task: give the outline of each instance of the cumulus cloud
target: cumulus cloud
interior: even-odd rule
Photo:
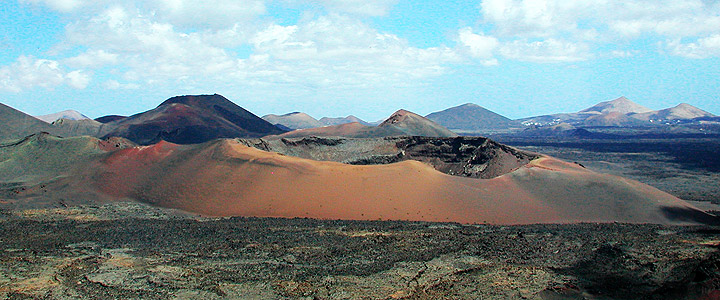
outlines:
[[[69,86],[76,89],[83,89],[87,87],[91,80],[91,75],[86,72],[82,70],[76,70],[70,72],[65,75],[66,81]]]
[[[359,21],[351,18],[337,15],[329,15],[295,25],[289,26],[271,25],[256,34],[251,40],[256,53],[250,60],[242,62],[247,66],[251,65],[275,75],[283,74],[279,77],[289,81],[309,81],[315,84],[349,83],[354,82],[376,83],[389,82],[436,75],[442,73],[446,63],[459,59],[452,49],[444,47],[422,49],[409,46],[407,42],[395,35],[382,33]]]
[[[586,60],[590,58],[589,49],[587,45],[553,39],[542,40],[544,41],[532,41],[518,40],[501,45],[500,53],[505,57],[516,60],[523,61],[545,63],[551,63],[574,62]]]
[[[458,41],[465,49],[471,57],[478,58],[483,65],[497,65],[498,61],[492,56],[499,43],[496,37],[486,36],[482,33],[478,34],[474,33],[471,28],[467,27],[458,31]]]
[[[104,50],[89,50],[77,56],[66,59],[65,62],[67,65],[75,67],[82,67],[84,68],[91,67],[95,68],[104,66],[110,64],[116,64],[118,60],[118,54],[110,53]]]
[[[591,15],[594,2],[581,0],[575,1],[547,0],[484,0],[481,4],[481,10],[485,21],[495,25],[499,34],[513,36],[529,36],[542,37],[551,36],[560,32],[572,32],[578,30],[577,21]]]
[[[667,42],[667,49],[673,54],[679,56],[695,59],[700,59],[715,56],[720,56],[720,33],[709,37],[699,39],[695,42],[687,43],[683,43],[678,39]]]
[[[112,7],[92,18],[74,23],[67,27],[66,37],[69,43],[99,50],[92,50],[70,59],[69,63],[84,65],[110,63],[121,63],[142,76],[178,77],[207,74],[232,67],[234,59],[221,47],[216,46],[206,40],[204,32],[186,33],[177,30],[170,24],[155,21],[145,16],[131,13],[122,7]]]
[[[287,83],[310,87],[340,85],[401,84],[444,72],[446,63],[460,60],[454,50],[443,46],[422,49],[410,46],[405,40],[395,35],[380,32],[358,19],[345,15],[332,14],[304,20],[295,25],[286,26],[270,23],[256,31],[248,31],[237,25],[218,31],[185,31],[173,25],[118,5],[101,11],[93,17],[70,24],[66,29],[66,43],[73,45],[79,45],[89,50],[66,60],[67,64],[77,67],[92,68],[108,65],[119,65],[115,70],[127,84],[170,83],[191,86],[213,83],[218,84]],[[253,47],[249,58],[238,57],[230,48],[243,44]],[[128,86],[114,82],[106,82],[103,86],[110,88],[123,88]]]
[[[21,56],[13,63],[6,66],[0,67],[0,90],[15,92],[20,92],[35,87],[48,88],[52,88],[63,84],[67,84],[72,87],[78,89],[84,89],[89,83],[92,77],[82,70],[76,70],[67,72],[61,68],[60,63],[54,60],[42,59],[38,59],[27,56]]]
[[[84,0],[20,0],[21,3],[25,3],[40,4],[50,7],[52,9],[62,12],[70,12],[80,7],[84,4]]]
[[[110,6],[122,7],[128,11],[136,10],[152,16],[159,21],[185,28],[197,28],[218,30],[240,23],[246,24],[260,16],[266,13],[265,0],[217,0],[213,1],[193,0],[135,0],[125,1],[103,0],[21,0],[22,2],[45,6],[62,13],[74,14],[80,17],[96,14],[103,11]]]
[[[397,1],[398,0],[309,0],[309,2],[319,3],[325,6],[329,10],[335,12],[346,13],[369,16],[381,16],[386,15]]]
[[[672,0],[610,1],[579,0],[575,1],[549,0],[484,0],[480,6],[484,21],[495,25],[499,34],[515,36],[534,37],[547,37],[561,33],[580,34],[589,27],[598,30],[606,31],[605,27],[609,29],[608,34],[618,34],[631,37],[646,33],[676,36],[689,36],[720,31],[720,17],[717,13],[720,8],[720,4],[716,1],[690,0],[678,1]]]
[[[245,23],[260,15],[264,14],[266,10],[265,1],[259,0],[217,0],[213,1],[199,0],[157,0],[150,1],[146,4],[149,9],[155,11],[157,17],[161,20],[177,26],[200,27],[205,28],[209,27],[215,29],[224,28],[237,23]]]
[[[137,84],[133,83],[121,83],[115,80],[111,80],[104,81],[103,85],[106,89],[115,90],[123,89],[127,90],[131,90],[138,89],[141,87]]]
[[[491,34],[496,35],[503,41],[510,42],[510,47],[522,47],[530,50],[546,47],[540,44],[522,46],[524,40],[547,40],[548,46],[558,43],[551,41],[564,40],[579,44],[590,45],[599,50],[603,44],[620,42],[625,43],[644,36],[649,37],[660,36],[671,40],[682,39],[699,39],[697,44],[689,43],[677,51],[669,51],[676,56],[694,52],[689,48],[712,49],[710,37],[720,33],[720,1],[688,0],[678,1],[674,0],[604,1],[579,0],[575,1],[551,0],[484,0],[481,5],[482,21],[494,28]],[[715,55],[713,51],[697,50],[703,53],[689,54],[691,56],[706,56]],[[671,43],[672,49],[677,48],[677,43]],[[510,55],[509,57],[523,57],[520,55]],[[606,54],[616,56],[619,52]],[[700,45],[701,41],[708,45]],[[506,53],[514,52],[506,49]]]

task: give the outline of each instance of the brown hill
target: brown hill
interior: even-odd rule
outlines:
[[[682,103],[674,107],[670,108],[631,115],[631,117],[639,120],[646,121],[656,122],[680,120],[689,120],[702,117],[714,117],[714,115],[689,104],[685,103]]]
[[[318,121],[325,126],[339,125],[349,123],[359,123],[363,125],[371,125],[370,123],[363,120],[353,115],[349,115],[345,117],[323,117]]]
[[[368,126],[357,123],[349,123],[338,125],[292,131],[278,136],[268,137],[268,139],[290,138],[315,136],[330,137],[367,138],[398,136],[418,136],[441,137],[452,137],[457,136],[457,134],[421,116],[405,110],[398,110],[382,123],[377,126]]]
[[[607,113],[616,112],[622,114],[639,113],[643,113],[653,111],[646,107],[640,105],[628,99],[623,96],[614,100],[601,102],[589,108],[580,111],[580,113]]]
[[[629,116],[625,114],[618,112],[609,112],[588,117],[583,123],[583,125],[588,126],[601,126],[605,127],[610,126],[639,126],[648,125],[647,122],[636,119]]]
[[[581,222],[627,222],[674,223],[667,211],[686,211],[703,214],[681,200],[644,184],[618,177],[594,173],[577,166],[546,157],[537,159],[516,171],[491,179],[475,179],[442,174],[428,165],[411,160],[385,165],[350,165],[333,162],[319,162],[262,151],[231,140],[218,140],[206,144],[181,146],[165,143],[143,148],[124,149],[113,153],[102,161],[103,176],[98,185],[103,191],[133,198],[157,205],[176,208],[208,215],[236,216],[309,217],[322,219],[399,220],[449,221],[469,223],[522,224],[547,222],[558,223]]]
[[[236,138],[259,137],[270,134],[280,134],[284,131],[249,112],[220,95],[181,96],[170,98],[155,109],[105,124],[114,128],[103,136],[107,137],[116,136],[129,139],[140,144],[152,144],[162,140],[183,144],[194,143],[200,143],[217,138]]]
[[[306,217],[325,219],[450,221],[468,223],[518,224],[539,223],[604,222],[692,223],[696,220],[710,217],[677,198],[646,185],[619,177],[595,173],[578,166],[547,157],[538,158],[515,170],[491,179],[482,179],[453,176],[439,172],[430,165],[412,160],[380,165],[351,165],[334,162],[309,160],[256,149],[243,144],[252,141],[216,140],[202,144],[184,145],[162,142],[149,146],[131,147],[118,141],[103,141],[89,137],[62,139],[43,135],[0,147],[0,161],[13,163],[0,163],[0,174],[16,174],[3,177],[1,206],[20,207],[33,204],[51,205],[66,205],[61,201],[87,202],[129,199],[209,215],[223,216]],[[68,162],[62,155],[74,154]]]
[[[311,116],[307,114],[300,112],[295,112],[282,115],[277,115],[271,114],[263,116],[262,119],[274,125],[280,124],[281,125],[291,129],[303,129],[321,127],[324,125]]]

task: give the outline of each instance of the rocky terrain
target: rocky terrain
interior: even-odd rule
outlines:
[[[281,153],[287,155],[320,161],[332,161],[355,165],[373,165],[388,164],[408,160],[413,160],[425,162],[444,174],[476,178],[493,178],[510,172],[541,156],[535,153],[522,151],[501,144],[487,138],[479,137],[461,137],[439,138],[416,136],[399,136],[395,137],[357,139],[337,137],[316,137],[269,139],[242,139],[237,141],[261,150]]]
[[[716,299],[720,293],[720,230],[710,227],[613,224],[585,224],[502,226],[444,223],[255,218],[203,218],[135,203],[116,203],[104,205],[45,210],[5,211],[0,216],[0,297],[11,299],[229,299],[240,298],[271,299]]]

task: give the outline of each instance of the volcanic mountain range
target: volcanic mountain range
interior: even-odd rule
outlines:
[[[401,109],[376,127],[353,123],[286,132],[245,110],[220,95],[174,96],[152,110],[125,118],[116,118],[106,123],[92,121],[98,132],[95,136],[69,137],[82,126],[70,127],[66,125],[85,120],[62,120],[49,124],[5,106],[0,107],[3,130],[0,151],[0,206],[12,208],[52,207],[122,200],[138,201],[213,216],[305,217],[329,219],[450,221],[455,222],[509,224],[586,222],[621,222],[678,223],[717,222],[714,218],[673,196],[641,183],[619,177],[592,172],[580,166],[535,153],[526,152],[479,137],[461,137],[440,125],[414,113]]]
[[[575,113],[563,113],[526,118],[518,120],[525,125],[541,126],[554,125],[561,123],[567,123],[576,126],[649,126],[664,124],[676,123],[679,121],[690,121],[699,118],[716,116],[686,103],[682,103],[674,107],[655,111],[635,103],[625,97],[621,97],[611,101],[606,101]]]

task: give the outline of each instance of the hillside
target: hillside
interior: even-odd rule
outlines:
[[[220,95],[177,96],[167,100],[154,109],[125,118],[110,122],[105,125],[115,128],[103,136],[107,137],[116,136],[129,139],[140,144],[152,144],[162,140],[183,144],[194,143],[200,143],[217,138],[239,138],[258,137],[270,134],[280,134],[284,131],[251,113]]]
[[[48,132],[57,135],[65,135],[62,130],[47,123],[4,104],[0,103],[0,141],[16,139],[25,137],[29,135],[41,132]]]
[[[60,119],[74,120],[78,120],[91,119],[79,112],[74,110],[66,110],[59,112],[55,113],[46,115],[36,116],[35,117],[47,123],[51,123],[56,121]]]
[[[267,137],[271,139],[317,136],[326,137],[337,136],[353,138],[368,138],[398,136],[419,136],[442,137],[449,137],[458,136],[455,133],[425,118],[414,113],[403,110],[398,110],[382,123],[377,126],[368,126],[357,123],[349,123],[338,125],[307,129],[297,130],[273,137]]]
[[[504,130],[522,127],[522,124],[472,103],[468,103],[441,111],[432,113],[425,117],[455,132],[481,132],[491,130]]]
[[[323,117],[318,121],[325,126],[339,125],[343,124],[352,123],[358,123],[364,125],[371,125],[371,123],[365,121],[353,115],[349,115],[345,117]]]
[[[323,219],[370,220],[402,220],[506,224],[604,222],[656,223],[665,224],[711,222],[715,219],[674,197],[644,184],[619,177],[591,172],[575,164],[567,163],[548,157],[540,157],[506,170],[489,179],[470,178],[442,173],[431,164],[411,160],[369,165],[352,165],[329,161],[316,161],[260,150],[245,144],[255,142],[230,139],[215,140],[201,144],[181,145],[163,142],[149,146],[137,147],[116,141],[104,141],[88,137],[66,139],[38,136],[4,146],[0,155],[1,162],[18,157],[13,164],[1,164],[0,169],[4,182],[12,181],[15,187],[4,192],[4,207],[62,205],[119,199],[129,199],[154,205],[214,216],[303,217]],[[502,166],[512,161],[502,157],[526,154],[501,151],[486,151],[489,161],[500,160]],[[446,146],[436,147],[436,158],[455,156]],[[410,152],[422,154],[428,146],[444,141],[439,139]],[[72,160],[64,159],[66,153],[73,153]],[[34,153],[47,153],[37,157]]]
[[[613,112],[622,114],[639,113],[643,113],[653,111],[648,108],[638,104],[630,100],[623,96],[613,100],[601,102],[593,106],[582,110],[578,112],[583,113],[599,113],[604,114]]]
[[[274,125],[281,125],[291,129],[303,129],[320,127],[324,126],[323,124],[311,116],[307,114],[300,112],[295,112],[282,115],[277,115],[271,114],[263,116],[262,119]]]

